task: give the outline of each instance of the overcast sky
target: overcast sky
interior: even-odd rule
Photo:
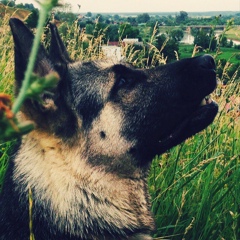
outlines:
[[[67,0],[63,2],[71,3],[73,7],[73,12],[93,12],[97,13],[106,12],[159,12],[174,12],[185,11],[189,12],[208,11],[240,11],[240,0]],[[17,0],[16,3],[33,3],[37,7],[36,1],[30,0]],[[79,11],[78,5],[82,5]]]

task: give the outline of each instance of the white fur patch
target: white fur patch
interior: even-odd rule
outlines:
[[[121,135],[121,131],[123,122],[123,115],[120,109],[119,109],[114,105],[110,103],[107,103],[101,112],[99,116],[92,124],[92,128],[90,134],[90,145],[91,151],[97,155],[102,155],[110,157],[117,157],[127,153],[127,152],[133,145],[133,143],[129,142]],[[100,134],[102,131],[106,135],[104,139],[101,139]]]

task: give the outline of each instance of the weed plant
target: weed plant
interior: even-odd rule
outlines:
[[[156,156],[153,161],[149,176],[149,188],[152,199],[152,209],[156,222],[156,231],[154,237],[158,239],[184,239],[205,240],[228,239],[235,240],[240,239],[240,186],[239,182],[240,176],[240,150],[239,101],[240,88],[237,69],[235,74],[230,78],[225,74],[229,66],[227,61],[222,74],[219,85],[213,97],[220,104],[220,111],[214,123],[206,129],[180,145],[160,156]],[[85,34],[84,29],[79,29],[76,23],[70,26],[63,24],[59,27],[60,33],[66,45],[72,59],[95,60],[104,58],[101,46],[103,42],[104,30],[98,31],[96,37]],[[0,92],[12,93],[14,74],[13,45],[8,24],[9,16],[5,16],[0,22]],[[137,51],[132,45],[123,45],[120,39],[119,44],[123,47],[122,52],[127,62],[133,63],[135,66],[148,67],[166,63],[166,59],[159,49],[154,48],[154,33],[149,46]],[[0,145],[0,187],[3,178],[9,156],[9,151],[12,145],[12,141]],[[43,39],[46,46],[49,46],[47,37]],[[222,84],[227,76],[228,78],[227,85]]]

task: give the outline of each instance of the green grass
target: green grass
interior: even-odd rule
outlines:
[[[218,55],[217,59],[225,59],[232,63],[239,63],[239,61],[236,57],[237,54],[240,54],[240,50],[238,49],[233,48],[229,48],[221,47],[220,50],[221,53]],[[180,43],[179,49],[180,55],[180,59],[187,58],[187,57],[191,57],[193,52],[194,47],[193,45],[181,44]],[[196,54],[196,56],[199,55],[204,54],[204,52],[199,52],[201,53]],[[215,52],[209,53],[215,55]]]
[[[240,54],[240,50],[239,49],[231,48],[221,48],[221,53],[222,54],[218,55],[218,59],[226,59],[230,61],[228,62],[235,63],[239,63],[239,59],[235,58],[237,57],[235,56]]]
[[[154,159],[150,173],[149,182],[150,190],[152,198],[152,209],[155,214],[157,225],[157,231],[156,236],[161,237],[171,236],[170,239],[235,239],[239,239],[240,233],[240,187],[239,183],[240,175],[240,163],[239,159],[240,155],[239,126],[236,118],[230,115],[226,116],[223,109],[213,124],[204,131],[159,157]]]
[[[11,141],[7,142],[0,144],[0,191],[1,189],[4,178],[5,173],[8,165],[9,159],[9,154],[10,154],[13,147],[14,147],[15,143]]]
[[[233,77],[228,80],[228,86],[219,85],[217,93],[221,92],[215,97],[220,106],[220,111],[214,123],[202,132],[164,154],[155,158],[153,161],[149,176],[149,188],[152,199],[152,210],[155,216],[156,224],[156,230],[155,237],[170,239],[208,240],[225,239],[238,240],[240,235],[240,186],[239,182],[240,176],[240,135],[239,116],[237,111],[238,105],[234,102],[234,98],[240,94],[239,79]],[[7,19],[0,19],[0,92],[5,92],[12,93],[12,88],[14,76],[13,71],[13,46]],[[99,47],[101,44],[102,34],[96,39],[82,35],[76,35],[76,26],[66,26],[64,36],[64,41],[68,41],[68,49],[71,53],[72,58],[79,57],[83,59],[97,59],[103,57]],[[13,145],[12,141],[0,145],[0,187],[4,177],[4,173],[9,159],[9,153]],[[146,54],[136,53],[124,50],[129,53],[127,59],[144,63],[148,60],[140,58]],[[180,46],[181,58],[187,57],[191,57],[193,46]],[[221,56],[231,61],[229,55],[238,50],[232,49],[222,49],[223,53]],[[158,52],[156,50],[154,58],[157,61],[162,61],[161,57],[157,56]],[[223,73],[221,81],[222,83],[225,76]],[[140,56],[137,60],[133,56]],[[226,107],[231,105],[227,112]]]
[[[8,94],[12,94],[13,92],[14,69],[13,50],[13,45],[12,38],[10,34],[10,29],[8,25],[8,22],[9,16],[0,19],[0,93],[3,92]],[[3,143],[0,143],[0,191],[1,189],[2,184],[4,177],[4,176],[8,163],[10,151],[13,145],[14,145],[13,142],[7,142]]]

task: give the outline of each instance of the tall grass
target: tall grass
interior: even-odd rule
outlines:
[[[196,239],[207,240],[224,239],[239,240],[240,238],[240,137],[240,92],[239,79],[236,79],[238,68],[230,80],[228,75],[223,73],[218,87],[215,92],[215,98],[219,104],[220,110],[213,124],[203,131],[185,142],[153,160],[149,178],[149,187],[152,198],[152,210],[155,216],[157,227],[155,237],[167,239]],[[226,87],[222,84],[226,79],[223,78],[227,78],[229,83]],[[230,64],[228,61],[225,67],[225,72]]]
[[[216,91],[216,99],[220,105],[220,111],[214,123],[205,130],[164,154],[156,157],[153,161],[149,176],[149,188],[152,199],[152,209],[156,222],[156,231],[154,236],[158,239],[200,239],[204,240],[229,239],[236,240],[240,238],[240,186],[239,182],[240,176],[240,136],[239,116],[237,99],[240,89],[236,73],[232,78],[228,80],[228,85],[224,86],[221,83]],[[105,58],[101,48],[103,41],[104,31],[99,31],[96,38],[85,34],[84,29],[79,29],[76,24],[69,26],[64,24],[60,26],[61,34],[73,59],[93,60]],[[13,45],[8,24],[8,16],[0,20],[0,92],[12,93],[13,76]],[[123,50],[126,60],[137,66],[150,67],[159,64],[164,64],[166,58],[162,55],[161,50],[155,48],[153,44],[154,38],[152,38],[149,47],[135,51],[132,45],[124,45]],[[9,151],[12,145],[12,141],[0,145],[0,187],[3,178],[9,156]],[[47,36],[44,40],[46,47],[49,44]],[[219,82],[224,82],[225,74]]]
[[[105,30],[99,29],[98,29],[96,24],[95,30],[94,30],[97,37],[92,36],[94,35],[87,34],[85,33],[85,29],[78,26],[78,21],[76,21],[71,25],[70,25],[66,23],[62,23],[59,27],[59,31],[62,39],[66,46],[71,59],[76,60],[96,60],[104,58],[104,55],[101,47],[103,44],[103,39]],[[46,34],[45,45],[47,49],[49,45],[49,38]],[[46,33],[47,35],[49,33],[49,29],[47,27],[46,29]]]
[[[14,56],[12,38],[10,33],[10,29],[8,25],[9,15],[6,15],[6,16],[0,19],[0,92],[11,94],[13,93],[14,70],[14,59],[13,54]],[[1,191],[1,188],[5,172],[8,164],[9,156],[10,151],[13,145],[13,142],[8,142],[4,143],[0,143],[0,189]]]
[[[149,181],[149,185],[152,198],[152,209],[155,215],[157,224],[157,231],[156,236],[169,236],[170,239],[239,239],[240,233],[240,163],[239,159],[240,155],[239,128],[236,117],[230,113],[226,114],[223,107],[214,123],[204,131],[159,157],[154,159],[150,173]]]
[[[1,18],[0,19],[0,92],[11,93],[12,93],[12,88],[14,77],[14,62],[13,53],[14,55],[13,49],[13,45],[12,38],[10,33],[10,29],[8,25],[9,15],[5,15],[5,17]]]

